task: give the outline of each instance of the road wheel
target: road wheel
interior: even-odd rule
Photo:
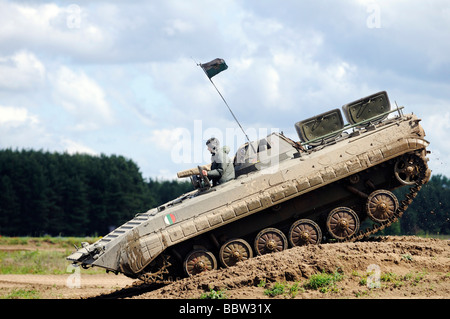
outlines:
[[[368,215],[370,219],[376,222],[381,223],[386,221],[393,217],[399,206],[398,201],[396,197],[392,192],[385,190],[377,190],[370,194],[367,200],[366,206],[366,210]]]
[[[301,246],[311,244],[319,244],[321,241],[322,233],[319,226],[313,221],[308,219],[302,219],[293,223],[290,229],[288,237],[289,241],[292,246]]]
[[[186,257],[184,261],[183,266],[185,273],[189,276],[195,275],[202,272],[217,269],[217,261],[214,255],[210,251],[204,250],[192,250]]]
[[[259,232],[255,239],[254,243],[254,247],[257,255],[262,255],[268,253],[276,252],[281,251],[287,249],[288,244],[286,236],[279,230],[275,228],[266,228]]]
[[[342,240],[348,239],[350,237],[358,231],[360,224],[359,219],[356,213],[352,209],[345,207],[339,207],[332,210],[329,214],[327,219],[326,226],[328,231],[335,239]]]
[[[253,257],[253,253],[251,247],[245,240],[241,239],[232,239],[223,244],[220,250],[219,255],[219,259],[221,263],[224,267],[229,267],[235,265],[237,262],[246,260]]]

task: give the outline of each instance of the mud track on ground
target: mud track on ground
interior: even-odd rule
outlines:
[[[229,268],[213,271],[186,278],[165,286],[150,286],[121,275],[106,274],[102,275],[82,275],[80,288],[67,288],[67,279],[69,275],[47,276],[29,275],[0,275],[0,291],[3,295],[15,288],[38,290],[40,298],[49,298],[76,299],[80,298],[99,299],[117,299],[121,298],[142,299],[196,299],[212,290],[224,292],[227,299],[301,298],[305,299],[326,298],[370,298],[375,299],[398,298],[450,298],[450,240],[429,239],[406,237],[377,237],[362,242],[325,244],[303,247],[296,247],[279,253],[257,257]],[[339,273],[342,279],[334,284],[333,289],[322,290],[306,288],[306,283],[316,273]],[[275,282],[282,284],[288,289],[274,298],[264,293],[272,288]],[[379,280],[379,288],[369,288],[366,283],[368,278],[370,282]],[[289,287],[299,287],[295,294],[289,291]],[[379,276],[373,276],[376,272],[369,271],[379,269]],[[368,271],[373,275],[368,277]]]

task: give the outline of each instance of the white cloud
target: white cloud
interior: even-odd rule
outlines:
[[[428,135],[433,136],[431,137],[444,136],[450,132],[450,111],[445,111],[440,114],[433,114],[425,117],[424,121],[429,130]],[[447,149],[450,150],[450,139],[436,139],[436,143],[443,143],[448,146]]]
[[[170,151],[172,150],[175,144],[177,144],[184,135],[189,134],[189,132],[182,128],[175,128],[173,129],[161,129],[153,130],[150,135],[149,140],[156,146],[161,150]]]
[[[448,134],[450,96],[448,83],[450,42],[450,5],[447,0],[418,1],[351,0],[332,3],[328,0],[306,1],[261,1],[257,4],[233,0],[212,4],[206,0],[184,1],[179,0],[118,2],[95,1],[78,3],[0,0],[0,104],[0,127],[2,144],[90,153],[103,152],[118,152],[145,163],[144,176],[168,175],[180,165],[173,160],[173,145],[179,145],[184,133],[190,133],[193,145],[198,139],[192,134],[195,120],[203,120],[203,135],[211,128],[225,133],[227,128],[238,128],[229,112],[201,70],[193,61],[206,62],[218,57],[225,59],[230,69],[215,77],[214,81],[249,135],[253,129],[277,127],[296,139],[293,123],[381,90],[387,90],[392,101],[397,101],[424,118],[423,124],[434,151],[442,159],[447,157],[450,147],[445,138]],[[369,28],[367,23],[373,3],[379,6],[381,28]],[[199,150],[205,150],[201,140]]]
[[[0,106],[0,147],[17,147],[48,150],[55,149],[59,151],[64,151],[70,154],[83,153],[94,155],[99,155],[96,151],[91,148],[86,146],[81,142],[76,142],[66,137],[58,137],[47,127],[39,120],[38,116],[31,114],[25,107]]]
[[[91,59],[107,52],[111,47],[113,40],[104,29],[99,28],[90,18],[86,7],[75,5],[80,11],[73,11],[74,5],[60,6],[53,3],[23,3],[0,1],[0,12],[0,49],[5,52],[12,52],[21,50],[25,47],[29,50],[43,52],[57,57],[60,53],[80,59]]]
[[[0,106],[0,148],[21,148],[46,149],[52,144],[52,140],[38,114],[34,114],[32,113],[24,107],[10,106]]]
[[[210,116],[211,112],[215,112],[215,106],[222,102],[220,99],[200,67],[196,66],[194,61],[190,58],[185,57],[164,62],[157,61],[148,65],[147,71],[151,74],[154,81],[152,89],[159,91],[161,95],[165,96],[171,103],[166,103],[169,109],[162,107],[157,111],[170,117],[172,124],[180,127],[186,120],[186,115],[189,115],[192,120],[200,118],[206,115]],[[217,83],[218,87],[221,87],[220,83]],[[204,63],[209,61],[199,61]]]
[[[82,143],[76,142],[72,140],[65,138],[61,138],[61,143],[65,151],[69,154],[87,154],[95,156],[99,154],[94,150],[93,149],[86,146]]]
[[[439,113],[428,115],[424,115],[422,126],[424,127],[426,135],[426,139],[430,141],[429,150],[431,150],[429,167],[433,170],[434,173],[443,174],[450,177],[450,139],[446,137],[450,134],[450,111],[441,108],[441,112]]]
[[[38,117],[34,115],[29,114],[28,110],[22,107],[0,106],[0,126],[4,128],[16,128],[23,125],[35,125],[39,123]]]
[[[178,19],[168,20],[166,27],[164,27],[164,30],[168,36],[173,36],[179,34],[188,33],[194,31],[194,27],[191,23]]]
[[[28,89],[38,87],[44,83],[46,71],[44,65],[33,53],[22,50],[10,56],[0,57],[0,89]]]
[[[52,83],[54,87],[54,97],[55,103],[63,106],[66,110],[77,118],[77,122],[76,129],[81,130],[94,130],[105,124],[112,124],[114,120],[113,112],[109,104],[106,100],[105,94],[103,90],[95,81],[90,78],[83,72],[75,72],[65,66],[61,66],[54,77],[52,77]]]

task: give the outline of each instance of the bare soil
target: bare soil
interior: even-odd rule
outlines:
[[[120,298],[143,299],[198,299],[202,294],[222,291],[227,299],[290,299],[294,298],[311,299],[325,298],[332,299],[346,298],[395,299],[411,298],[430,299],[450,299],[450,240],[428,239],[416,237],[377,237],[368,241],[352,243],[339,243],[293,248],[279,253],[255,257],[232,267],[200,274],[162,287],[146,285],[122,275],[107,274],[91,275],[80,273],[79,282],[74,281],[73,274],[61,275],[0,275],[0,297],[12,296],[15,291],[35,291],[38,299]],[[320,273],[338,273],[342,279],[327,289],[313,289],[307,285],[313,275]],[[274,297],[267,294],[276,282],[287,289]],[[367,283],[379,284],[378,288],[369,288]]]

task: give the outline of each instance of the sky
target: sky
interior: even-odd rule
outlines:
[[[450,175],[450,23],[450,2],[446,0],[276,0],[242,1],[235,0],[69,1],[0,1],[0,149],[29,149],[56,152],[120,155],[132,160],[138,165],[144,178],[175,179],[178,171],[211,162],[205,143],[212,135],[231,148],[231,156],[246,140],[230,112],[198,64],[222,57],[229,67],[212,79],[251,140],[262,138],[273,132],[281,132],[295,140],[299,140],[294,127],[295,123],[380,91],[387,91],[392,105],[405,106],[404,113],[415,113],[421,120],[430,144],[429,164],[434,174]]]

